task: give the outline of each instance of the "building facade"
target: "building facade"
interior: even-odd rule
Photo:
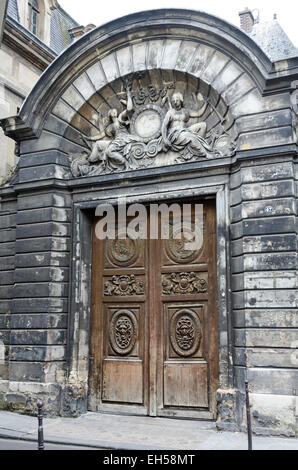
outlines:
[[[16,115],[21,107],[24,100],[48,65],[65,49],[70,45],[73,40],[71,33],[72,28],[78,28],[78,24],[61,8],[56,0],[9,0],[3,3],[3,12],[6,3],[6,15],[3,14],[3,37],[0,46],[0,118]],[[19,158],[15,153],[15,142],[5,137],[1,129],[0,134],[0,150],[1,154],[0,165],[0,184],[10,177]]]
[[[19,143],[20,161],[15,177],[0,190],[1,204],[0,328],[5,354],[1,368],[0,394],[2,407],[27,413],[34,412],[37,398],[42,398],[48,415],[77,416],[87,410],[216,420],[219,429],[246,429],[244,381],[249,381],[254,432],[296,436],[298,366],[297,361],[298,322],[297,309],[297,102],[298,56],[270,59],[249,35],[224,21],[204,13],[185,10],[158,10],[134,14],[90,31],[69,47],[43,74],[16,117],[1,121],[5,134]],[[146,216],[151,203],[200,204],[204,244],[190,251],[173,236],[174,224],[169,240],[124,239],[118,226],[115,239],[100,241],[96,235],[98,217],[107,205],[116,206],[119,200],[144,205]]]

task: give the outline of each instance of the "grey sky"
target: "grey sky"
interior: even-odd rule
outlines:
[[[85,25],[92,23],[98,26],[116,18],[138,11],[151,9],[166,8],[185,8],[204,11],[220,17],[235,25],[239,26],[239,17],[238,13],[246,7],[253,9],[260,9],[260,21],[267,21],[272,19],[275,12],[280,24],[296,47],[298,47],[298,35],[297,31],[298,11],[298,2],[291,0],[207,0],[203,3],[198,0],[150,0],[146,2],[138,0],[108,0],[104,1],[92,0],[85,0],[82,2],[71,0],[59,0],[60,5],[79,23]]]

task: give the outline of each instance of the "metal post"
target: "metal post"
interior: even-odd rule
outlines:
[[[38,410],[38,450],[45,450],[44,442],[43,429],[43,415],[42,411],[43,403],[42,401],[38,400],[37,404]]]
[[[245,380],[245,385],[246,401],[246,405],[247,423],[248,443],[248,450],[252,450],[252,432],[251,421],[250,408],[249,397],[248,382],[249,381]]]

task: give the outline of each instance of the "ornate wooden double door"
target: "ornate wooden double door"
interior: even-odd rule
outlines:
[[[204,243],[198,250],[190,251],[185,249],[185,240],[174,239],[170,230],[170,239],[143,240],[119,239],[102,241],[93,236],[92,316],[91,329],[90,384],[89,409],[94,410],[127,414],[139,414],[155,416],[169,416],[211,419],[215,417],[216,407],[215,395],[218,384],[218,340],[215,201],[204,201]]]

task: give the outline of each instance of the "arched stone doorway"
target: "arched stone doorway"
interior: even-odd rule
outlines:
[[[11,300],[13,320],[19,322],[19,334],[14,333],[13,353],[9,366],[10,381],[22,384],[26,403],[44,393],[49,397],[47,407],[49,413],[76,414],[99,405],[88,385],[94,357],[90,354],[91,318],[92,229],[96,206],[106,203],[116,204],[118,199],[126,197],[127,203],[158,203],[166,201],[200,201],[213,205],[216,240],[213,251],[216,267],[212,283],[216,299],[217,362],[216,389],[212,389],[212,419],[217,416],[222,426],[242,425],[243,411],[243,381],[251,343],[253,359],[248,372],[256,396],[264,391],[260,383],[265,373],[254,355],[255,339],[246,341],[247,328],[253,323],[252,308],[261,317],[260,329],[267,325],[262,287],[256,294],[251,287],[250,270],[263,273],[267,261],[254,250],[268,251],[265,238],[274,236],[272,226],[291,234],[287,239],[289,253],[293,253],[294,213],[285,211],[280,219],[258,224],[253,219],[273,213],[267,209],[266,195],[287,195],[293,203],[295,195],[288,182],[294,180],[295,137],[290,93],[292,80],[291,62],[272,64],[255,43],[237,28],[209,15],[185,10],[158,10],[129,16],[92,31],[77,41],[49,67],[25,102],[19,116],[4,123],[6,133],[20,143],[20,169],[8,192],[16,212],[16,263],[14,267],[14,290]],[[291,372],[284,376],[288,396],[296,375]],[[291,310],[294,300],[286,287],[283,305]],[[119,136],[112,126],[120,117],[125,131]],[[274,386],[265,392],[273,396],[281,394],[284,389]],[[37,345],[29,352],[23,345],[37,340]],[[275,177],[279,181],[273,194],[272,181]],[[180,104],[176,105],[174,95],[179,96]],[[280,305],[277,300],[274,308],[278,311]]]

